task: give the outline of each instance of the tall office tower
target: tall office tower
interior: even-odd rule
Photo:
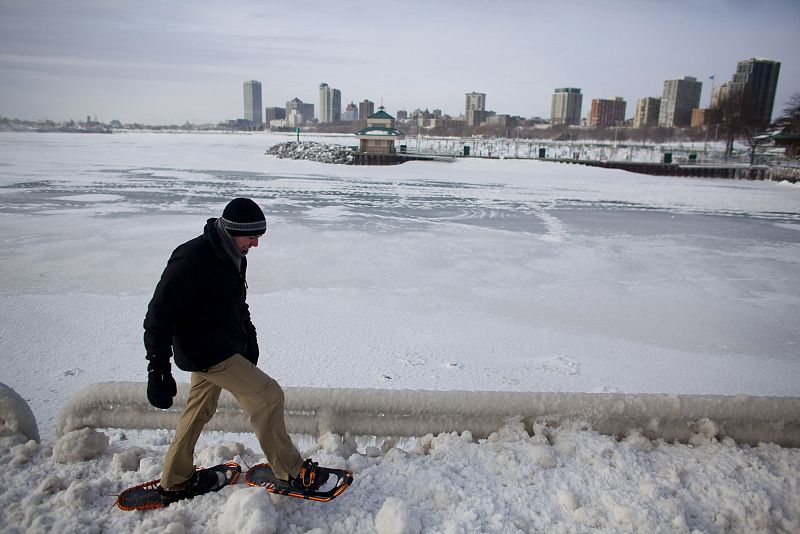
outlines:
[[[743,120],[743,124],[755,126],[765,126],[771,122],[774,101],[780,69],[780,62],[762,58],[752,58],[738,62],[736,72],[733,76],[731,81],[721,85],[716,95],[716,106],[724,111],[727,103],[734,98],[732,105],[736,106]]]
[[[341,94],[340,90],[329,87],[327,83],[321,83],[319,87],[320,95],[320,104],[319,119],[320,123],[339,122],[341,115]]]
[[[244,90],[244,119],[249,121],[250,125],[259,127],[263,125],[262,116],[262,91],[260,81],[250,80],[244,82],[243,88]]]
[[[332,105],[332,93],[330,88],[327,83],[321,83],[319,87],[319,97],[320,101],[319,114],[319,122],[322,123],[332,122],[331,103]]]
[[[577,88],[556,88],[552,97],[551,114],[551,124],[556,125],[560,124],[571,125],[575,125],[580,124],[582,104],[582,98],[581,89]]]
[[[375,112],[374,109],[374,102],[366,99],[359,103],[359,119],[364,120]]]
[[[625,119],[626,102],[620,97],[615,97],[611,99],[593,99],[592,103],[589,123],[592,128],[607,128],[621,125]]]
[[[657,126],[658,122],[661,99],[654,97],[646,97],[637,100],[636,109],[633,125],[635,128],[652,127]]]
[[[337,89],[332,89],[332,100],[331,104],[332,120],[334,122],[339,122],[341,119],[341,91]]]
[[[664,83],[659,115],[658,125],[664,127],[688,127],[691,123],[692,110],[700,107],[700,98],[703,84],[694,77],[685,76],[679,79],[667,80]]]
[[[485,116],[485,108],[486,94],[482,93],[473,92],[471,93],[466,93],[465,117],[468,126],[475,126],[480,124],[483,120]]]

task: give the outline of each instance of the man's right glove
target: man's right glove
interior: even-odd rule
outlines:
[[[148,354],[147,359],[151,361],[148,365],[148,379],[147,394],[148,400],[154,407],[162,409],[167,409],[171,407],[173,403],[173,398],[177,393],[177,388],[176,383],[171,374],[171,365],[168,359],[158,359],[154,356]]]

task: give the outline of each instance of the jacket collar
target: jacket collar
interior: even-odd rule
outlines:
[[[204,228],[204,238],[211,246],[216,256],[223,261],[230,262],[243,277],[245,275],[247,258],[240,254],[240,262],[238,265],[236,260],[232,255],[236,252],[234,246],[226,246],[221,237],[217,229],[217,218],[209,218]]]

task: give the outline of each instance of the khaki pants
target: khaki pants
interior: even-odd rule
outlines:
[[[303,461],[287,433],[284,421],[284,393],[278,383],[241,355],[237,354],[203,372],[192,372],[191,385],[186,408],[181,417],[173,440],[166,455],[161,481],[162,488],[179,490],[189,479],[195,471],[193,461],[195,445],[205,424],[210,421],[216,410],[218,400],[222,389],[230,391],[249,416],[257,438],[277,477],[284,479],[298,474]]]

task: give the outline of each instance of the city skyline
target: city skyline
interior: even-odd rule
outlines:
[[[241,80],[261,80],[264,107],[280,106],[294,97],[317,104],[321,80],[340,90],[342,102],[361,102],[366,98],[391,110],[438,109],[454,117],[463,114],[465,92],[486,93],[485,109],[501,114],[549,118],[553,91],[558,87],[579,87],[584,95],[583,118],[588,114],[586,102],[620,96],[628,103],[626,119],[632,118],[635,102],[645,97],[661,97],[663,81],[691,76],[703,83],[700,107],[709,107],[713,74],[718,84],[731,78],[740,60],[762,56],[782,63],[772,116],[777,117],[788,99],[800,89],[800,63],[795,26],[800,17],[800,2],[775,0],[642,3],[629,0],[574,1],[568,14],[553,4],[501,1],[488,5],[447,0],[431,4],[411,0],[400,9],[370,5],[366,12],[357,9],[361,2],[312,3],[316,21],[294,20],[293,10],[247,1],[236,1],[219,8],[212,2],[153,4],[146,6],[125,0],[107,5],[78,0],[71,3],[0,1],[0,115],[17,118],[64,120],[96,115],[100,120],[151,123],[213,123],[241,116]]]

